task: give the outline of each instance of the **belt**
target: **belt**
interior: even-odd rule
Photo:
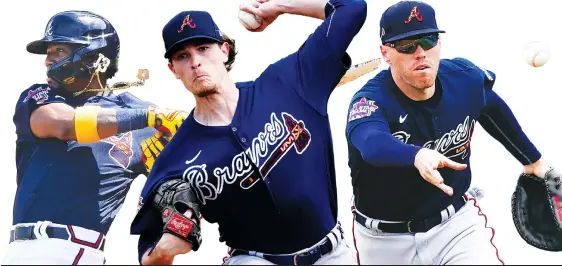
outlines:
[[[462,208],[468,200],[468,196],[464,195],[456,200],[450,205],[438,214],[431,215],[423,219],[415,219],[404,222],[385,222],[376,220],[368,217],[362,214],[353,207],[352,208],[356,221],[367,228],[370,229],[376,228],[383,232],[390,233],[419,233],[426,232],[445,221]],[[374,227],[373,224],[377,224]]]
[[[94,243],[76,238],[73,227],[78,228],[75,226],[70,226],[72,225],[58,227],[50,225],[45,226],[44,231],[40,232],[40,236],[38,238],[35,229],[39,226],[34,224],[32,225],[16,226],[10,233],[10,243],[14,241],[31,240],[41,239],[46,238],[50,238],[66,240],[82,245],[92,248],[104,251],[105,242],[105,238],[103,234],[99,233],[100,234],[96,242]]]
[[[295,254],[278,255],[274,254],[266,254],[254,251],[250,251],[235,249],[232,251],[230,256],[243,255],[255,256],[260,257],[278,265],[312,265],[322,257],[334,250],[334,249],[343,239],[343,232],[338,222],[338,224],[335,229],[330,232],[327,237],[325,237],[322,243],[302,252],[298,252]],[[339,230],[340,237],[337,236]],[[334,241],[331,237],[335,238]],[[331,242],[335,241],[335,243]]]

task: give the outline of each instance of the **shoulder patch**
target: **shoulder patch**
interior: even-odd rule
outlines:
[[[23,100],[24,103],[28,102],[32,98],[37,104],[41,104],[47,100],[48,100],[49,96],[49,92],[51,88],[47,86],[42,86],[37,88],[28,90],[26,97]]]
[[[366,97],[362,97],[360,100],[354,103],[353,104],[349,113],[348,122],[350,122],[361,118],[370,116],[373,113],[379,108],[375,103],[375,101],[367,99]]]

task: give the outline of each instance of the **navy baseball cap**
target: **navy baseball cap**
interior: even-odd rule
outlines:
[[[382,15],[380,22],[380,35],[382,43],[388,43],[418,35],[422,35],[436,33],[445,33],[445,31],[438,29],[435,16],[435,10],[429,5],[425,3],[417,1],[401,1],[396,4],[389,7]]]
[[[172,18],[164,27],[162,33],[166,51],[164,57],[169,58],[171,57],[172,53],[182,48],[185,42],[193,39],[204,38],[216,41],[221,43],[225,41],[218,27],[209,13],[204,11],[183,11]]]

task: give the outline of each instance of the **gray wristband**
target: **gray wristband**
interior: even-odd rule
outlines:
[[[116,114],[118,133],[123,133],[131,131],[148,127],[148,113],[147,109],[118,109]]]

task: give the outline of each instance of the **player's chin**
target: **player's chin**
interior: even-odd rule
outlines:
[[[418,89],[423,90],[429,88],[433,86],[435,82],[435,78],[427,77],[425,78],[417,79],[414,83],[414,87]]]
[[[211,87],[202,87],[196,92],[196,96],[201,98],[208,97],[217,93],[219,93],[218,92],[215,85]]]

